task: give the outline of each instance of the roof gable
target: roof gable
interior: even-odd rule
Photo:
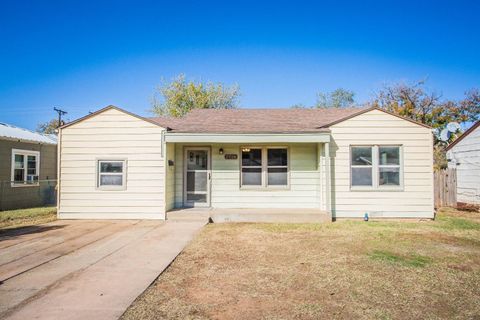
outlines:
[[[325,127],[329,127],[331,126],[345,121],[361,115],[372,111],[380,111],[382,112],[401,119],[412,123],[429,129],[433,129],[431,127],[427,125],[409,118],[405,117],[399,115],[378,107],[370,107],[372,108],[368,108],[362,109],[357,112],[347,116],[343,118],[338,119],[332,122],[325,125]]]
[[[474,124],[459,137],[446,148],[446,151],[450,150],[452,148],[460,142],[465,138],[479,127],[480,127],[480,120]]]
[[[59,128],[63,129],[71,126],[75,124],[94,117],[109,110],[116,110],[123,113],[136,118],[153,124],[160,127],[164,127],[161,124],[149,118],[146,118],[135,114],[115,106],[111,105],[108,106],[80,118],[65,124]]]

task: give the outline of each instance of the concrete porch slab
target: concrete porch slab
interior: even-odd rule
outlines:
[[[317,223],[332,222],[331,216],[326,212],[319,209],[305,208],[284,209],[270,208],[251,209],[245,208],[231,209],[209,208],[185,208],[183,209],[178,209],[167,212],[167,220],[173,219],[177,220],[190,219],[203,219],[208,218],[215,223],[234,222],[249,222],[272,223]]]

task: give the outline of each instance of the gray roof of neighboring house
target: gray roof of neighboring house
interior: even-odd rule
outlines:
[[[38,143],[53,144],[57,144],[57,140],[56,136],[52,135],[48,135],[35,132],[8,124],[0,122],[0,139],[17,140],[28,142]]]

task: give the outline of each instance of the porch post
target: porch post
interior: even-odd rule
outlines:
[[[325,166],[325,181],[326,179],[325,188],[325,204],[326,210],[329,214],[331,218],[332,215],[331,208],[331,169],[330,148],[330,144],[331,143],[327,142],[324,144]]]

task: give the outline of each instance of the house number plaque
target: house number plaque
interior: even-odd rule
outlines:
[[[236,160],[238,157],[238,155],[236,154],[225,154],[224,158],[227,160]]]

